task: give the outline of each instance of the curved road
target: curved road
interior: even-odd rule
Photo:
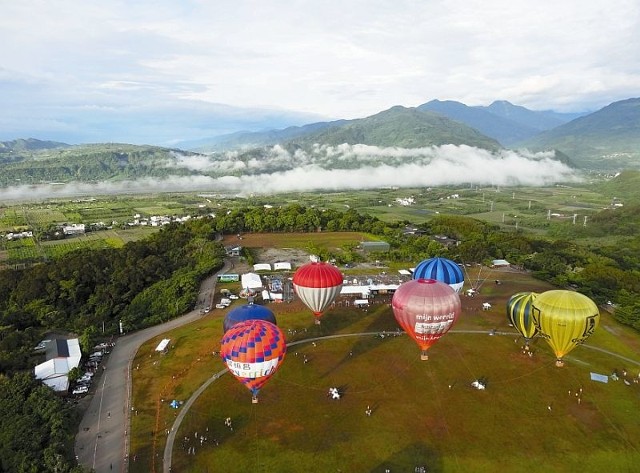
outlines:
[[[158,335],[203,317],[197,309],[163,324],[119,337],[108,358],[104,363],[105,368],[96,381],[95,392],[81,422],[75,441],[75,450],[79,463],[99,473],[127,472],[128,468],[128,456],[129,448],[127,431],[129,427],[131,407],[131,364],[141,344]],[[225,260],[225,265],[219,272],[205,280],[201,285],[199,297],[202,305],[210,305],[213,300],[217,275],[228,271],[233,265]]]

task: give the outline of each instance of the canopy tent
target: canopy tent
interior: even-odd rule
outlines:
[[[165,352],[167,349],[169,342],[170,344],[170,339],[163,339],[157,346],[155,349],[155,351],[160,352]]]
[[[254,273],[246,273],[241,276],[241,284],[243,289],[255,289],[262,288],[263,286],[261,278],[258,274]]]
[[[274,270],[291,270],[292,268],[291,263],[289,262],[277,262],[275,263],[274,264]]]

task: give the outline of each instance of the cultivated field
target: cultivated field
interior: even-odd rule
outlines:
[[[100,222],[115,229],[133,221],[136,214],[145,217],[156,215],[175,216],[213,214],[221,208],[236,208],[242,206],[281,205],[296,204],[341,210],[351,208],[389,222],[408,221],[417,224],[425,222],[439,214],[464,215],[493,223],[508,231],[513,229],[542,235],[551,231],[580,238],[587,218],[611,203],[612,197],[596,193],[585,187],[554,186],[545,188],[453,187],[402,189],[381,189],[345,192],[315,193],[299,193],[245,198],[213,194],[178,193],[147,195],[98,196],[72,200],[49,200],[42,202],[26,202],[0,208],[0,234],[29,230],[37,231],[49,226],[70,223],[83,223],[87,225]],[[118,240],[122,242],[143,237],[157,228],[147,228],[143,230],[119,231],[115,240],[112,232],[100,231],[93,232],[92,239],[104,241],[75,242],[68,246],[65,241],[50,241],[47,246],[59,246],[63,248],[38,248],[28,249],[28,245],[10,245],[0,238],[0,264],[14,265],[39,259],[54,258],[76,247],[100,248],[119,245]],[[309,242],[318,240],[311,234],[296,234],[288,246],[304,248]],[[262,246],[257,242],[245,242],[245,246]],[[331,246],[340,247],[339,242],[327,242]],[[30,238],[32,248],[38,245]]]
[[[261,391],[259,404],[251,404],[249,391],[229,374],[220,375],[198,398],[179,429],[173,451],[172,472],[222,471],[227,472],[414,472],[418,466],[429,472],[633,472],[640,461],[640,423],[636,422],[640,403],[640,385],[632,381],[640,372],[640,337],[604,313],[600,327],[585,346],[577,347],[567,358],[565,368],[556,368],[551,350],[542,339],[533,342],[533,358],[521,353],[521,342],[507,322],[505,308],[508,297],[517,291],[542,291],[550,287],[519,272],[505,272],[478,267],[467,269],[467,280],[481,290],[476,298],[462,296],[463,313],[455,328],[431,348],[429,361],[419,361],[419,349],[409,337],[400,333],[389,305],[390,296],[382,296],[366,311],[354,308],[342,300],[322,317],[322,325],[314,325],[311,313],[299,302],[270,305],[290,345],[284,364]],[[173,340],[167,355],[152,352],[160,339],[152,340],[141,348],[135,359],[130,472],[160,471],[166,436],[179,410],[169,407],[171,400],[186,401],[197,387],[225,368],[218,354],[225,310],[215,310],[197,322],[161,336]],[[606,384],[590,381],[590,371],[608,375],[626,370],[629,386],[621,380]],[[337,387],[344,393],[340,401],[328,398],[329,387]],[[472,381],[485,377],[488,389],[481,391],[471,387]],[[483,301],[492,303],[491,310],[481,311]],[[231,417],[233,430],[224,424],[227,417]],[[239,289],[232,284],[220,288]]]

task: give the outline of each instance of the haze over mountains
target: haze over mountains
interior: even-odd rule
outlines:
[[[0,160],[3,169],[0,185],[5,188],[0,198],[18,198],[28,192],[32,196],[119,192],[203,190],[249,194],[293,191],[359,189],[391,186],[408,187],[456,184],[499,185],[546,185],[556,182],[580,181],[580,169],[610,171],[640,168],[640,99],[629,99],[613,103],[594,113],[583,115],[531,111],[504,101],[497,101],[487,107],[469,107],[458,102],[433,100],[415,108],[397,106],[362,119],[322,122],[259,133],[238,133],[219,137],[193,151],[112,143],[74,146],[31,139],[0,143]],[[40,185],[37,190],[25,186]]]

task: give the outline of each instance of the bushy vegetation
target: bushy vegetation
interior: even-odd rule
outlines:
[[[76,415],[71,407],[67,404],[49,388],[36,380],[29,373],[19,373],[9,377],[0,375],[0,449],[0,472],[28,473],[43,472],[68,473],[81,472],[85,470],[77,465],[73,456],[73,434]]]

